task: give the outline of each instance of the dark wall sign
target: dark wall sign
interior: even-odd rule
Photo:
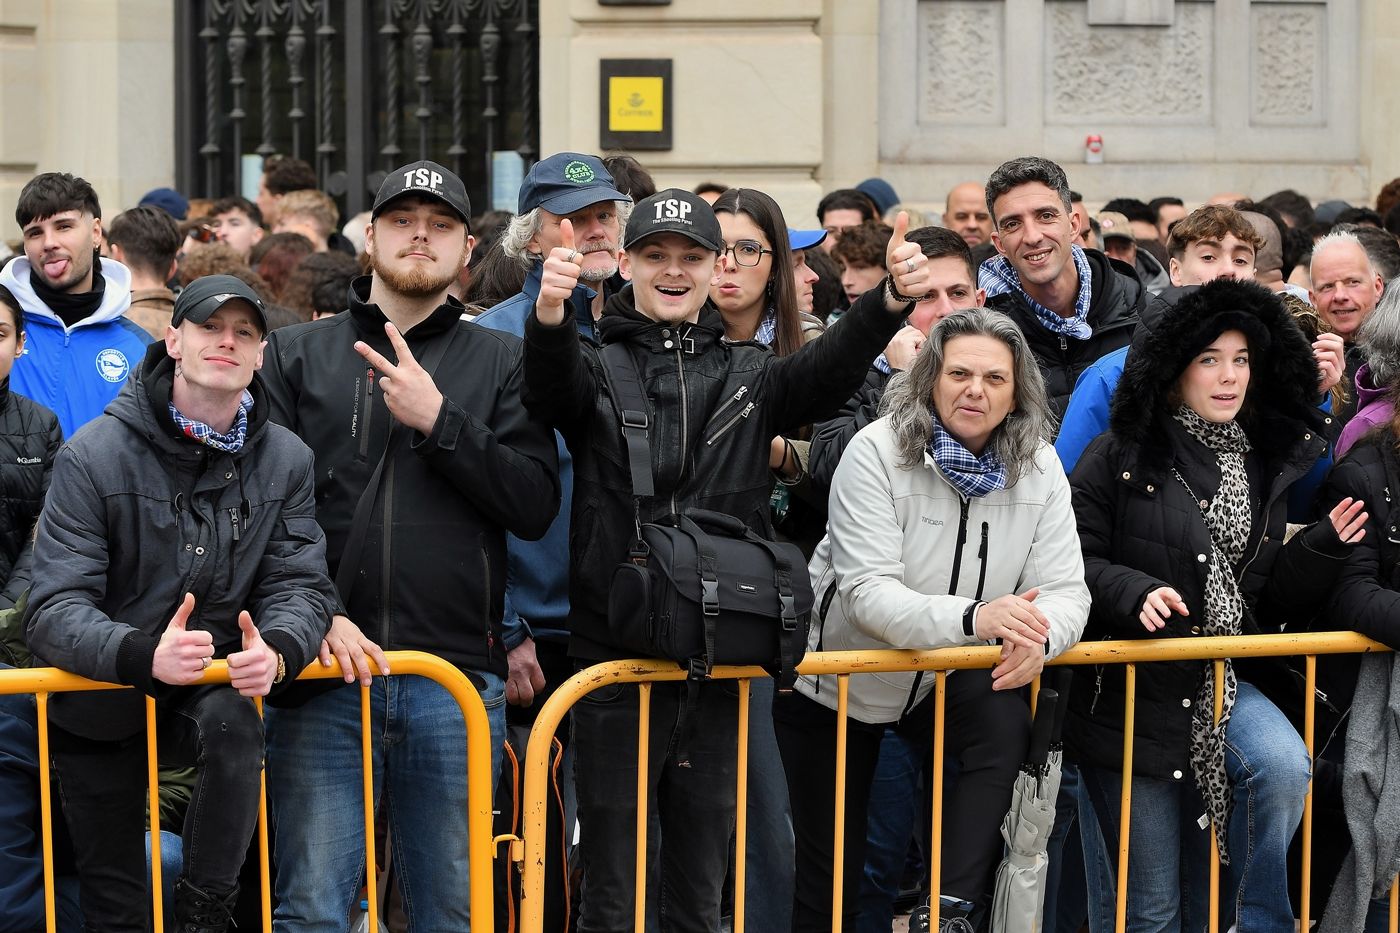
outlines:
[[[647,150],[670,150],[672,146],[673,118],[672,113],[672,61],[668,59],[605,59],[600,61],[600,144],[602,149]]]

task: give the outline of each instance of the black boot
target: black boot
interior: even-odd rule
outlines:
[[[232,918],[231,913],[237,901],[238,891],[237,886],[220,896],[204,892],[183,878],[176,881],[174,891],[175,933],[226,933]]]

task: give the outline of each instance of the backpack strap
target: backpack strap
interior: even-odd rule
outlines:
[[[609,380],[620,419],[623,437],[627,447],[633,495],[637,500],[654,496],[651,453],[648,434],[650,423],[646,396],[637,367],[624,343],[612,343],[604,346],[599,355]]]

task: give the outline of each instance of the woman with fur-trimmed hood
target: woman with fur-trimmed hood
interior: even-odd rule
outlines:
[[[1365,522],[1362,503],[1344,500],[1328,517],[1285,542],[1288,492],[1326,450],[1315,360],[1309,343],[1278,298],[1254,283],[1220,279],[1183,298],[1130,359],[1112,403],[1109,430],[1088,447],[1070,478],[1092,606],[1086,639],[1239,635],[1277,629],[1284,606],[1293,614],[1321,604]],[[1226,661],[1223,676],[1223,711],[1218,726],[1213,721],[1215,673],[1210,662],[1188,661],[1138,665],[1127,910],[1129,931],[1178,931],[1206,927],[1209,827],[1213,822],[1227,879],[1224,897],[1239,931],[1294,931],[1287,884],[1286,851],[1301,817],[1310,768],[1305,746],[1285,716],[1254,684],[1256,670]],[[1123,666],[1109,665],[1085,671],[1076,681],[1066,728],[1067,747],[1082,767],[1081,806],[1093,806],[1111,852],[1117,849],[1125,695]]]

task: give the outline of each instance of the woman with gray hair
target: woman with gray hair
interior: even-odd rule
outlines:
[[[1334,459],[1339,460],[1364,436],[1391,424],[1394,416],[1396,393],[1400,386],[1400,288],[1387,288],[1377,305],[1358,330],[1357,340],[1366,361],[1356,371],[1355,382],[1357,393],[1356,413],[1341,431],[1335,449]]]
[[[1002,848],[999,829],[1029,737],[1030,713],[1017,688],[1030,682],[1047,661],[1077,641],[1090,609],[1068,483],[1049,440],[1052,424],[1043,379],[1023,334],[1009,317],[989,310],[971,309],[952,313],[934,328],[911,368],[892,379],[881,402],[882,416],[852,438],[832,479],[829,528],[809,567],[819,603],[808,646],[814,650],[922,649],[1002,641],[1002,658],[995,670],[962,671],[948,680],[947,753],[959,762],[960,776],[944,809],[940,918],[957,931],[973,910],[985,908]],[[793,695],[774,701],[774,717],[789,784],[797,844],[793,931],[840,930],[831,915],[836,683],[832,676],[804,676]],[[866,842],[867,806],[881,735],[890,726],[922,752],[930,743],[934,679],[921,673],[869,674],[850,681],[847,733],[844,928],[853,931]]]

